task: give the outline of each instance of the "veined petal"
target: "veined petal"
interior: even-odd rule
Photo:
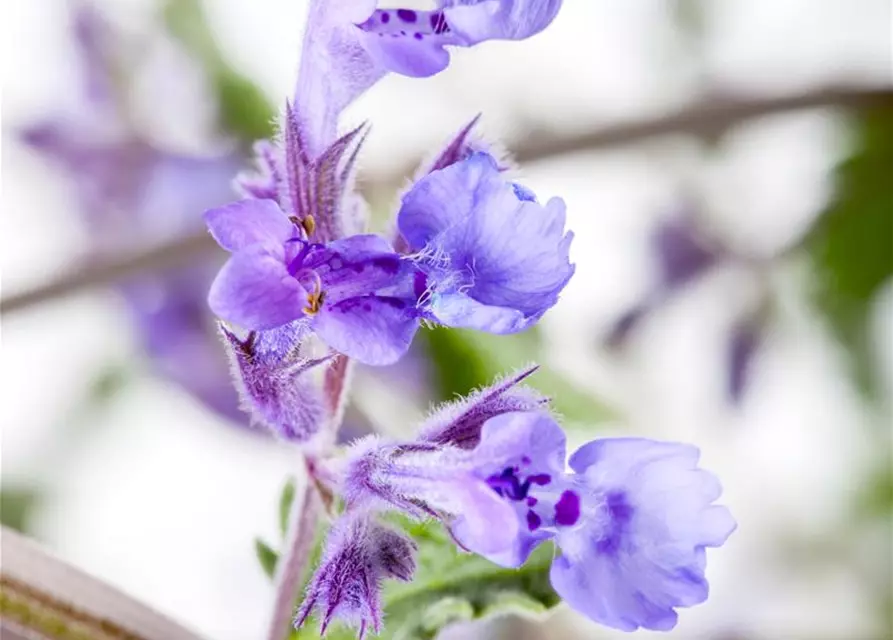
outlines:
[[[443,12],[448,23],[467,46],[491,39],[507,39],[514,40],[523,39],[537,34],[549,25],[557,14],[563,0],[473,0],[442,0]]]
[[[677,623],[676,607],[692,606],[706,600],[709,588],[705,576],[705,547],[722,545],[736,525],[727,508],[710,504],[720,496],[721,488],[713,475],[697,467],[698,449],[689,445],[632,438],[598,440],[583,447],[571,457],[571,465],[578,474],[572,477],[582,498],[581,518],[576,527],[559,528],[556,540],[562,552],[552,566],[552,586],[571,606],[596,621],[628,632],[640,627],[657,630],[669,630]]]
[[[224,206],[208,210],[204,215],[205,221],[211,234],[221,247],[229,251],[238,251],[255,244],[261,244],[269,247],[281,245],[296,234],[295,227],[275,202],[269,199],[247,199]]]
[[[254,245],[233,255],[220,271],[212,284],[208,298],[209,306],[220,318],[248,329],[257,330],[273,329],[301,317],[308,293],[297,281],[289,275],[281,256],[273,254],[260,245]]]
[[[540,316],[526,317],[518,310],[504,307],[490,306],[473,299],[463,294],[434,294],[431,299],[431,303],[428,310],[432,317],[443,325],[456,328],[469,328],[496,334],[508,334],[522,331],[536,322]]]
[[[317,334],[332,348],[365,364],[374,365],[394,364],[408,350],[413,337],[418,328],[419,321],[413,309],[406,301],[396,298],[373,295],[365,295],[323,305],[312,325]]]
[[[473,328],[498,333],[509,333],[525,329],[557,302],[558,296],[575,271],[569,260],[569,249],[573,234],[564,231],[565,207],[561,199],[553,198],[544,207],[530,199],[531,194],[504,179],[492,157],[484,153],[474,153],[471,157],[425,176],[405,195],[398,217],[398,226],[409,247],[418,253],[413,257],[426,276],[429,290],[428,311],[443,324]]]

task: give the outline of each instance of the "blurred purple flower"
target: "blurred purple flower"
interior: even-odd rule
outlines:
[[[202,229],[201,211],[231,198],[231,179],[239,164],[239,158],[231,154],[202,157],[190,157],[161,150],[141,138],[127,123],[113,86],[114,66],[118,61],[117,34],[90,5],[77,5],[72,18],[83,87],[66,108],[21,131],[22,140],[67,173],[75,191],[78,212],[87,228],[93,252],[97,255],[161,243]],[[119,285],[144,347],[157,371],[182,386],[210,408],[233,420],[244,422],[214,330],[213,320],[202,300],[218,263],[216,259],[181,268],[164,269],[127,279]]]
[[[658,269],[658,282],[655,288],[646,295],[644,299],[623,313],[609,329],[605,342],[613,348],[621,347],[643,319],[666,299],[712,268],[723,259],[725,252],[721,247],[710,244],[702,235],[691,216],[684,215],[661,220],[651,233],[650,246]]]

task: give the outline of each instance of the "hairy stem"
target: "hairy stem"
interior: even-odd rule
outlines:
[[[323,511],[323,506],[314,481],[308,472],[300,499],[294,508],[286,538],[286,545],[277,564],[276,583],[276,595],[267,635],[267,640],[287,640],[291,632],[294,610],[313,549],[318,524]]]
[[[285,546],[277,567],[275,603],[266,640],[288,640],[295,606],[312,553],[318,525],[326,505],[316,477],[316,458],[308,458],[306,462],[306,478],[301,500],[293,509]],[[328,433],[330,440],[322,445],[325,450],[334,445],[342,421],[349,388],[351,365],[349,357],[338,354],[326,372],[323,389],[329,415]]]
[[[797,94],[752,98],[720,99],[696,103],[664,115],[601,127],[589,131],[564,133],[530,134],[507,145],[519,162],[529,162],[575,152],[594,150],[638,142],[644,139],[668,134],[717,135],[743,121],[772,114],[822,107],[864,108],[893,106],[893,88],[886,86],[863,87],[830,86],[810,89]],[[152,249],[111,257],[79,269],[74,269],[57,278],[28,290],[6,296],[0,302],[0,311],[7,314],[88,288],[108,284],[143,271],[170,266],[214,251],[214,242],[205,231]],[[402,183],[415,167],[408,165],[396,173],[382,176],[371,176],[365,182],[372,185],[368,192],[380,193]]]

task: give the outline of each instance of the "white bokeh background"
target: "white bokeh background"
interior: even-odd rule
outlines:
[[[566,199],[578,273],[543,324],[550,344],[548,363],[568,373],[584,388],[622,408],[623,423],[602,430],[693,441],[703,449],[703,464],[721,477],[740,530],[710,558],[711,600],[683,614],[673,638],[884,638],[884,630],[870,591],[890,572],[890,543],[882,529],[861,532],[841,561],[798,564],[790,550],[833,542],[868,468],[889,443],[844,376],[843,355],[807,307],[801,265],[792,263],[772,274],[772,285],[788,302],[756,364],[754,383],[742,408],[732,409],[723,401],[723,352],[728,325],[755,294],[753,273],[729,267],[699,282],[649,318],[623,356],[597,350],[599,336],[657,278],[645,237],[658,218],[674,212],[682,192],[698,193],[709,228],[735,247],[766,254],[797,239],[832,194],[831,169],[849,148],[846,118],[835,111],[813,111],[758,120],[734,131],[716,154],[704,155],[691,140],[675,138],[521,166],[520,175],[543,199],[557,194]],[[273,534],[277,495],[283,479],[297,465],[293,451],[221,425],[185,394],[150,378],[133,381],[106,408],[84,415],[83,398],[88,382],[108,366],[134,358],[133,335],[116,298],[95,291],[3,317],[0,365],[3,482],[41,482],[51,496],[37,515],[33,533],[65,557],[217,640],[259,638],[273,592],[254,560],[252,538]],[[479,111],[487,134],[515,140],[531,129],[574,130],[662,112],[696,99],[700,91],[774,93],[839,82],[891,82],[891,6],[887,0],[770,0],[705,2],[704,39],[696,46],[681,36],[673,17],[674,3],[657,0],[568,0],[552,28],[525,43],[491,43],[455,54],[449,71],[425,81],[388,77],[348,110],[346,121],[374,123],[362,164],[369,175],[389,174],[441,142]],[[0,230],[3,292],[17,291],[73,267],[85,248],[66,181],[16,142],[11,132],[66,97],[74,81],[65,62],[72,54],[62,0],[3,3],[2,13],[3,102],[2,215]],[[231,60],[279,101],[293,89],[305,3],[300,0],[207,0],[213,25]],[[172,91],[157,91],[164,77],[147,79],[144,116],[158,136],[188,148],[201,143],[201,131],[200,81]],[[107,0],[101,5],[124,24],[138,30],[152,10],[150,1]],[[543,637],[566,638],[575,627],[583,637],[622,637],[563,614]],[[890,370],[892,303],[878,308],[878,355]],[[71,421],[89,422],[89,432],[76,440],[62,435]]]

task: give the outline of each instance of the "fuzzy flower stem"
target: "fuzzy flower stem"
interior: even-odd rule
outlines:
[[[280,558],[276,579],[276,597],[266,640],[287,640],[291,631],[291,624],[295,604],[302,586],[302,582],[313,547],[318,523],[323,511],[324,504],[318,488],[315,458],[305,458],[306,480],[300,503],[293,510],[284,553]],[[351,366],[350,359],[342,355],[337,355],[326,373],[324,381],[324,394],[329,416],[329,441],[322,446],[328,446],[334,443],[342,421],[349,387]]]
[[[297,509],[293,509],[285,548],[277,568],[276,583],[276,597],[268,631],[266,636],[267,640],[287,640],[291,631],[291,623],[295,605],[312,552],[315,536],[323,505],[314,481],[310,476],[309,469]]]
[[[334,444],[343,419],[351,376],[353,368],[350,359],[343,355],[337,355],[326,372],[324,382],[324,395],[330,417],[330,425],[328,432],[331,438],[331,444]]]

